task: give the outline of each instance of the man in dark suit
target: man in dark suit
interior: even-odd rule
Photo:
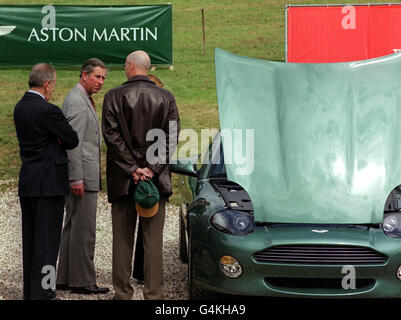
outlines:
[[[22,214],[23,270],[23,300],[49,300],[54,299],[56,295],[54,291],[55,279],[55,270],[60,241],[65,198],[70,189],[68,178],[68,160],[65,149],[74,149],[79,143],[77,134],[68,123],[61,110],[56,106],[48,102],[52,95],[56,82],[56,73],[53,67],[43,62],[34,66],[30,72],[29,81],[30,89],[16,105],[14,111],[14,118],[20,149],[20,155],[22,163],[19,179],[18,194],[19,194]]]

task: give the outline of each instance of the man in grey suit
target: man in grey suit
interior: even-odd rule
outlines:
[[[102,61],[93,57],[85,62],[81,69],[80,79],[78,84],[69,92],[62,106],[62,110],[73,129],[78,133],[79,144],[75,149],[68,151],[69,165],[69,179],[72,193],[66,198],[66,215],[62,235],[57,276],[57,290],[70,290],[74,293],[89,294],[107,293],[110,289],[98,287],[96,283],[96,273],[94,263],[94,257],[96,234],[96,219],[98,192],[101,188],[100,154],[101,136],[99,123],[92,95],[100,91],[106,78],[106,67]]]

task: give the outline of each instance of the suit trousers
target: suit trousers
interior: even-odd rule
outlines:
[[[96,220],[98,193],[97,191],[85,191],[82,197],[76,196],[71,193],[66,199],[66,213],[62,235],[57,275],[57,285],[67,285],[70,287],[82,287],[96,285],[96,273],[94,263],[94,257],[96,237]]]
[[[44,278],[50,275],[55,277],[56,263],[59,249],[63,218],[65,198],[64,196],[57,196],[53,197],[40,197],[36,198],[26,197],[20,197],[20,202],[22,214],[22,232],[23,254],[23,300],[48,300],[54,298],[55,294],[49,287],[55,280],[49,282]],[[50,269],[54,269],[52,274]]]
[[[112,205],[113,252],[112,263],[112,279],[115,292],[114,299],[121,300],[128,300],[132,299],[134,290],[130,282],[130,277],[132,273],[132,262],[134,243],[134,238],[137,216],[133,195],[119,197]],[[163,233],[165,217],[166,198],[162,194],[159,201],[159,210],[152,218],[139,218],[142,225],[144,254],[144,292],[143,290],[144,299],[151,300],[155,300],[162,299],[163,295]]]

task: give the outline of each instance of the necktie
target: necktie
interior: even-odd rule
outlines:
[[[90,95],[89,99],[94,109],[95,110],[96,110],[95,103],[92,97]]]

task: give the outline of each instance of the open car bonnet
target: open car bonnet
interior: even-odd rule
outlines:
[[[395,54],[375,59],[345,63],[315,64],[301,64],[274,62],[241,57],[216,48],[215,59],[220,127],[228,180],[238,183],[247,191],[253,204],[255,220],[264,222],[307,223],[365,224],[382,222],[384,205],[391,190],[401,183],[401,54]]]

